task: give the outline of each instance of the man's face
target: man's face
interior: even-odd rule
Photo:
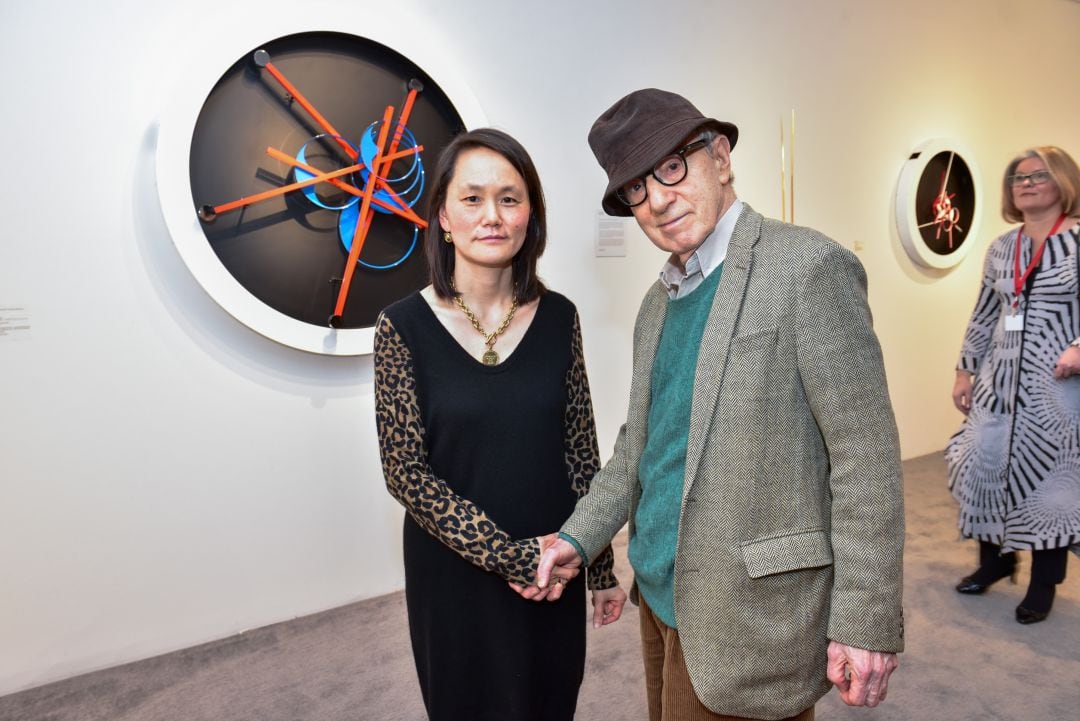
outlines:
[[[676,255],[683,264],[713,230],[720,217],[736,199],[731,185],[730,148],[727,137],[719,134],[714,140],[710,149],[693,153],[686,158],[688,171],[686,177],[675,185],[665,186],[650,175],[645,178],[648,194],[645,201],[631,209],[639,225],[652,242],[660,249]]]

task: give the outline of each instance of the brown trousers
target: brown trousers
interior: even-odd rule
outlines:
[[[649,717],[650,721],[754,721],[743,717],[716,714],[701,703],[694,690],[686,667],[678,631],[667,626],[655,616],[641,597],[639,613]],[[782,721],[813,721],[815,708],[811,707],[801,713]]]

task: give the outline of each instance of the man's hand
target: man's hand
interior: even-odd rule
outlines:
[[[560,575],[560,570],[576,570],[581,568],[582,560],[573,545],[554,534],[554,540],[546,546],[542,545],[543,552],[538,567],[536,577],[537,586],[542,589],[547,587],[551,575]]]
[[[509,584],[511,588],[525,599],[537,601],[545,600],[556,601],[561,597],[565,585],[580,573],[581,560],[572,545],[558,538],[557,532],[536,538],[543,554],[536,575],[537,584],[526,586],[511,582]],[[547,570],[544,575],[544,584],[539,584],[540,568],[544,568],[544,559],[548,556],[548,551],[554,544],[563,544],[569,547],[573,553],[574,562],[567,564],[557,565],[553,562],[547,566]],[[548,579],[552,581],[549,586]]]
[[[1063,379],[1080,374],[1080,348],[1073,346],[1069,346],[1060,356],[1054,368],[1053,373],[1054,378],[1059,379]]]
[[[865,650],[830,641],[828,647],[827,677],[838,688],[841,698],[847,705],[874,707],[885,699],[889,677],[898,665],[895,653],[882,652]]]
[[[592,604],[594,609],[593,622],[593,627],[598,629],[602,626],[615,622],[621,617],[621,613],[627,598],[626,594],[618,585],[611,588],[592,591]]]

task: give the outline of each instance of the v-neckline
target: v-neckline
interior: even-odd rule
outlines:
[[[440,330],[441,336],[463,356],[479,369],[488,372],[499,372],[510,366],[519,355],[519,351],[530,338],[538,316],[541,312],[545,299],[543,294],[537,300],[537,306],[521,338],[508,355],[504,356],[497,365],[487,365],[473,356],[468,351],[454,336],[438,317],[434,310],[423,295],[418,291],[416,295],[418,300],[426,310],[430,318]]]

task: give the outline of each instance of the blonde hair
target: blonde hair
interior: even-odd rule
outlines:
[[[1020,162],[1029,158],[1039,158],[1044,164],[1058,188],[1061,196],[1062,210],[1067,216],[1075,216],[1080,200],[1080,169],[1067,152],[1056,146],[1037,146],[1025,150],[1011,160],[1007,166],[1002,181],[1002,216],[1008,223],[1023,222],[1023,215],[1017,208],[1013,200],[1011,178]]]

